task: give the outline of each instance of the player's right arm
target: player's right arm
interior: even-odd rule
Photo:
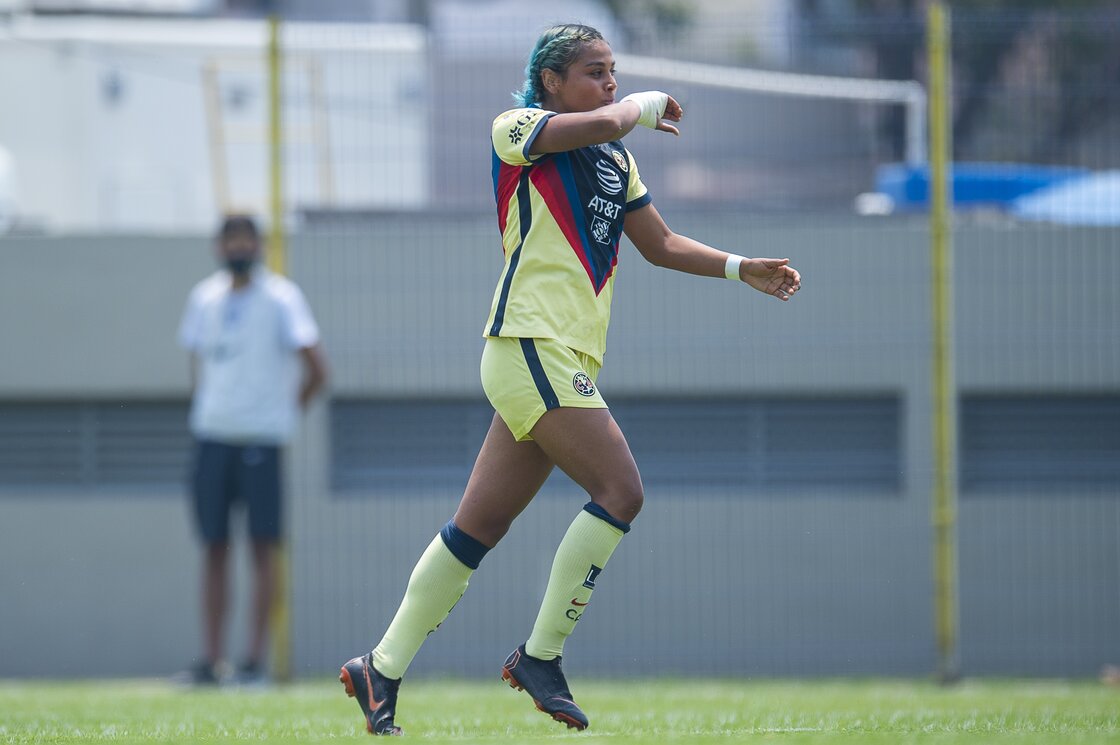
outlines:
[[[627,134],[638,124],[677,134],[678,130],[660,119],[679,121],[683,113],[676,101],[666,94],[654,91],[634,94],[615,104],[610,104],[588,112],[558,113],[533,107],[511,109],[498,116],[492,124],[492,142],[496,155],[505,163],[516,166],[529,165],[550,153],[569,151],[583,147],[615,141]]]
[[[683,110],[671,96],[658,92],[646,92],[631,95],[616,103],[606,105],[592,111],[557,114],[549,119],[528,151],[533,155],[574,150],[582,147],[615,141],[630,133],[638,124],[677,135],[679,130],[660,120],[680,121]]]
[[[637,124],[641,109],[629,102],[619,102],[588,112],[557,114],[550,118],[531,147],[530,153],[535,155],[574,150],[582,147],[610,142],[620,139],[630,132]]]

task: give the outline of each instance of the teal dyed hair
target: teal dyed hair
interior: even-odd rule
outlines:
[[[584,44],[603,39],[602,33],[592,27],[580,24],[560,24],[547,29],[541,35],[531,51],[525,73],[527,77],[522,88],[513,94],[515,100],[520,106],[528,107],[541,102],[545,92],[542,80],[542,71],[548,68],[563,76],[569,66],[578,58]]]

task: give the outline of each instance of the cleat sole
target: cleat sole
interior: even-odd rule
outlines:
[[[549,712],[536,700],[531,698],[535,706],[539,711],[548,715],[555,721],[566,724],[568,729],[584,730],[586,726],[577,720],[560,712]],[[519,691],[525,690],[512,673],[508,669],[503,668],[501,677],[512,688]]]
[[[553,720],[567,725],[568,729],[575,729],[579,732],[586,728],[582,723],[567,715],[559,712],[548,712],[539,703],[534,700],[538,710],[549,715]]]
[[[574,729],[578,731],[581,731],[585,729],[585,725],[561,713],[552,713],[551,716],[553,720],[566,724],[569,729]]]
[[[501,678],[506,681],[511,688],[520,691],[524,690],[523,686],[520,684],[508,669],[503,668]]]
[[[355,691],[348,670],[342,668],[339,676],[339,680],[344,686],[347,696],[353,698],[355,697]]]
[[[354,699],[356,696],[352,680],[348,670],[344,666],[340,671],[339,680],[344,686],[347,696]],[[373,734],[374,730],[372,724],[363,712],[363,717],[366,722],[366,728],[368,733]]]

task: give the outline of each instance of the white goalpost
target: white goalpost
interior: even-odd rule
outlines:
[[[837,99],[904,106],[906,111],[905,159],[908,166],[926,165],[927,94],[923,86],[917,82],[800,74],[733,67],[624,54],[616,56],[619,66],[624,68],[627,74],[689,84],[777,95]]]

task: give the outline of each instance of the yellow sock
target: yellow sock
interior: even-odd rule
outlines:
[[[591,596],[597,578],[629,526],[610,517],[600,506],[590,503],[574,520],[559,545],[552,567],[546,592],[530,637],[526,643],[526,651],[530,656],[549,661],[562,654],[564,643],[580,619]]]
[[[373,652],[374,667],[383,675],[392,679],[401,678],[428,635],[444,621],[464,593],[473,570],[460,561],[448,548],[443,538],[438,534],[419,559],[413,571],[399,609],[384,636]]]

